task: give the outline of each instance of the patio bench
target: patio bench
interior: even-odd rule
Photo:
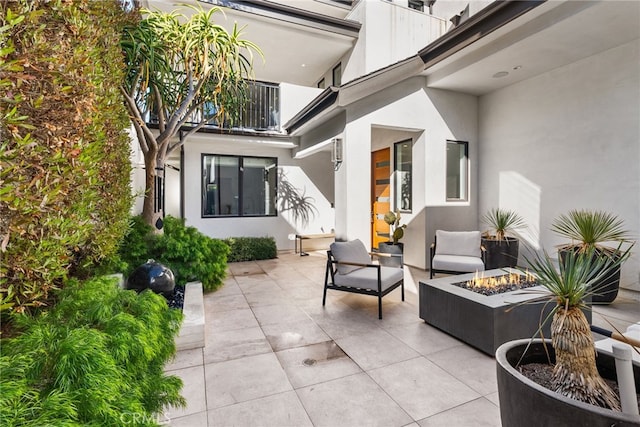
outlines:
[[[308,253],[303,251],[303,240],[332,238],[336,238],[334,233],[320,233],[318,234],[296,234],[295,237],[296,240],[295,245],[295,253],[300,253],[300,256],[308,256]]]

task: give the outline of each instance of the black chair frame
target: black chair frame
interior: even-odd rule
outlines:
[[[464,272],[447,270],[433,269],[433,259],[435,255],[437,240],[434,235],[434,243],[431,244],[430,249],[430,279],[433,279],[434,273],[439,273],[452,275],[465,274],[470,272]],[[486,248],[483,246],[481,246],[481,259],[484,265],[486,265]]]
[[[328,258],[326,265],[325,279],[323,299],[323,307],[326,303],[326,297],[328,289],[336,290],[345,292],[361,294],[374,296],[378,298],[378,317],[382,320],[382,298],[397,288],[401,286],[401,297],[403,302],[405,300],[404,289],[404,278],[394,284],[385,290],[382,290],[381,275],[381,266],[378,264],[365,264],[345,262],[338,262],[333,256],[332,251],[327,251]],[[346,265],[377,269],[377,290],[348,286],[336,285],[334,278],[337,273],[337,265]],[[399,256],[401,255],[372,253],[369,255],[378,256]]]

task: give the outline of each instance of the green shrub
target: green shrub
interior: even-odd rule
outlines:
[[[175,353],[174,337],[178,334],[182,313],[177,310],[169,309],[164,298],[149,291],[139,293],[119,289],[112,280],[102,278],[84,282],[72,281],[64,289],[57,304],[51,309],[34,316],[17,316],[22,333],[14,338],[3,340],[0,361],[0,426],[33,425],[77,426],[86,425],[135,425],[130,422],[134,417],[140,425],[157,425],[155,416],[168,404],[180,406],[185,403],[179,392],[182,385],[180,378],[164,375],[163,366]]]
[[[277,257],[277,249],[275,241],[272,237],[236,237],[223,240],[229,246],[231,251],[228,257],[229,262],[249,261],[254,260],[272,259]]]
[[[184,284],[189,281],[201,281],[205,290],[213,290],[221,285],[226,273],[227,259],[229,249],[227,245],[220,240],[211,238],[199,232],[196,228],[185,225],[183,220],[168,216],[164,220],[164,234],[152,241],[152,258],[168,266],[175,273],[177,284]]]
[[[121,29],[127,18],[117,0],[39,1],[0,1],[0,155],[0,237],[2,256],[0,267],[0,309],[19,311],[49,303],[49,293],[80,268],[113,254],[126,229],[131,200],[130,183],[129,139],[126,129],[131,125],[118,88],[123,78],[122,55],[119,42]]]

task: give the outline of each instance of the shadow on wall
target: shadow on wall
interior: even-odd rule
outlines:
[[[286,173],[280,168],[278,168],[278,181],[277,185],[278,197],[278,209],[281,214],[288,213],[293,221],[297,224],[300,223],[304,228],[308,225],[311,219],[315,218],[318,211],[314,204],[316,199],[305,195],[305,190],[300,190],[294,186],[287,178]]]

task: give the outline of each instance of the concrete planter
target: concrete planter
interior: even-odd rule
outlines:
[[[380,253],[385,253],[399,255],[403,255],[403,243],[392,244],[392,242],[382,242],[378,244],[378,249]],[[402,256],[398,257],[380,257],[378,258],[380,265],[392,267],[402,267]]]
[[[511,237],[505,237],[505,240],[488,239],[483,237],[481,242],[486,251],[486,255],[485,270],[497,269],[499,268],[512,267],[512,268],[517,266],[519,250],[519,243],[518,239]]]
[[[640,425],[640,417],[630,415],[594,406],[565,397],[546,388],[530,380],[518,372],[514,367],[520,360],[520,364],[535,363],[549,363],[541,340],[535,340],[523,356],[526,347],[530,340],[524,339],[505,343],[496,350],[497,374],[501,418],[503,426],[533,427],[544,426],[579,426],[583,427],[634,426]],[[615,380],[615,362],[614,357],[598,352],[597,360],[598,370],[603,377]],[[640,390],[640,367],[634,365],[636,388]],[[552,362],[555,362],[555,354],[548,339],[547,348],[551,353]]]
[[[185,293],[183,310],[184,318],[178,337],[176,337],[176,346],[178,351],[204,347],[204,324],[205,318],[204,313],[203,288],[201,282],[188,282],[185,287]]]

